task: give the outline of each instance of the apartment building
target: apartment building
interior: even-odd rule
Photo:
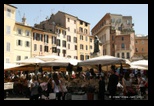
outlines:
[[[91,33],[92,31],[92,36],[93,36],[97,35],[102,43],[102,46],[100,50],[100,55],[107,55],[116,56],[118,53],[120,49],[118,49],[121,44],[118,44],[118,40],[116,44],[116,41],[115,43],[116,39],[121,39],[121,37],[120,36],[129,35],[129,37],[127,38],[133,39],[134,30],[133,29],[134,24],[132,22],[132,17],[130,16],[123,16],[120,14],[114,14],[108,13],[93,27]],[[124,54],[128,52],[126,50]],[[131,54],[134,52],[132,51],[130,54]],[[122,53],[123,53],[123,51],[119,52]],[[127,44],[127,46],[128,46],[127,42],[125,45]],[[128,50],[131,51],[131,49]],[[117,35],[121,35],[119,36]],[[130,56],[131,58],[131,55]]]
[[[115,42],[113,46],[111,47],[115,47],[115,56],[117,57],[131,60],[133,58],[135,50],[134,52],[135,45],[134,42],[135,37],[133,32],[132,34],[124,34],[116,35],[114,41],[115,39]]]
[[[40,24],[35,24],[35,26],[34,27],[43,29],[49,31],[51,31],[57,35],[57,51],[58,55],[62,55],[65,57],[79,59],[84,60],[89,58],[90,52],[90,48],[89,50],[90,45],[89,40],[90,42],[89,36],[90,38],[90,24],[82,20],[75,16],[65,13],[61,11],[59,11],[55,14],[52,14],[50,18],[44,21],[40,22]],[[62,44],[62,45],[59,44],[63,43]]]
[[[135,35],[135,42],[134,40],[135,44],[135,52],[133,60],[140,59],[148,59],[148,34],[147,36],[141,35]]]
[[[14,59],[15,55],[14,52],[14,41],[13,43],[14,39],[14,33],[15,19],[16,11],[17,7],[7,4],[4,4],[4,63],[14,63]]]
[[[92,39],[90,40],[90,25],[89,23],[82,20],[78,19],[77,24],[77,49],[78,59],[81,60],[85,60],[89,59],[90,55],[90,50],[91,50],[90,46],[90,42],[91,40],[92,43]]]
[[[49,55],[53,53],[54,52],[56,52],[56,49],[54,47],[56,44],[56,35],[52,33],[39,28],[33,28],[32,31],[33,34],[32,39],[32,46],[31,44],[32,48],[31,50],[32,56],[33,57],[41,55]]]
[[[14,61],[17,61],[26,59],[31,57],[31,52],[32,36],[32,27],[27,24],[26,22],[26,18],[27,17],[23,16],[22,21],[22,23],[18,22],[15,23],[14,32],[14,42],[13,40],[14,44]]]

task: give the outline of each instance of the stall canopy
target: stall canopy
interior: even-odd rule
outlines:
[[[68,66],[68,64],[72,64],[71,65],[75,66],[79,63],[77,62],[81,62],[81,60],[74,59],[68,58],[61,58],[63,59],[52,60],[54,61],[50,62],[41,63],[40,66]]]
[[[18,65],[14,63],[4,63],[4,70],[7,70],[19,67],[23,66],[25,65]]]
[[[135,61],[131,62],[131,65],[134,66],[139,66],[143,67],[148,68],[148,60],[137,60],[139,61]]]
[[[148,67],[137,66],[131,65],[130,69],[137,69],[144,70],[148,70]]]
[[[93,58],[83,61],[79,62],[78,65],[81,66],[92,65],[96,65],[100,64],[103,65],[107,65],[121,63],[125,63],[125,60],[121,58],[118,58],[113,56],[105,55],[106,56],[101,56]]]
[[[38,58],[46,62],[50,62],[58,59],[64,59],[64,57],[58,56],[53,54],[51,55],[40,56],[36,56],[36,58]]]
[[[44,63],[44,61],[38,58],[34,57],[34,58],[25,59],[25,60],[16,61],[16,63],[25,64],[31,64]]]

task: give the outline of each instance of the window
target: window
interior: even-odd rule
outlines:
[[[138,50],[139,49],[135,48],[135,51],[138,52]]]
[[[42,34],[36,33],[36,40],[38,41],[42,40],[41,39],[40,35]]]
[[[80,60],[84,60],[84,55],[80,55]]]
[[[6,63],[10,63],[9,58],[6,58]]]
[[[131,58],[130,57],[130,53],[128,51],[127,53],[127,59]]]
[[[85,58],[86,60],[89,59],[89,55],[86,55]]]
[[[92,38],[90,38],[90,42],[92,42]]]
[[[86,38],[86,41],[88,41],[88,37],[86,36],[85,40]]]
[[[80,22],[81,26],[83,23],[81,20]]]
[[[43,34],[39,34],[40,36],[40,40],[43,41]]]
[[[11,9],[7,9],[7,16],[10,17],[11,17]]]
[[[76,20],[74,20],[74,24],[76,24]]]
[[[122,58],[125,58],[125,56],[123,52],[122,54]]]
[[[87,34],[87,29],[84,29],[84,33]]]
[[[77,50],[77,45],[75,45],[75,50]]]
[[[71,55],[68,55],[67,58],[71,58]]]
[[[80,49],[82,49],[83,51],[84,48],[82,44],[80,44]]]
[[[37,51],[37,44],[34,44],[34,51]]]
[[[36,33],[33,33],[33,40],[36,40]]]
[[[60,41],[60,39],[57,39],[57,46],[61,46]]]
[[[28,59],[28,56],[25,56],[25,59]]]
[[[52,44],[56,44],[56,37],[54,36],[52,36]]]
[[[62,43],[62,47],[66,47],[66,41],[63,40]]]
[[[52,51],[53,53],[57,53],[57,47],[52,47]]]
[[[44,46],[44,52],[48,52],[48,46]]]
[[[66,50],[63,50],[63,56],[64,58],[66,54]]]
[[[45,34],[44,37],[44,42],[47,43],[48,43],[48,35]]]
[[[90,49],[92,49],[92,46],[90,46]]]
[[[81,26],[79,29],[79,32],[83,32],[83,28]]]
[[[16,60],[18,61],[21,60],[21,56],[17,56]]]
[[[124,39],[124,37],[122,37],[122,42]]]
[[[77,37],[74,37],[74,43],[77,43]]]
[[[17,46],[22,46],[22,41],[21,40],[17,40]]]
[[[10,43],[8,41],[6,44],[6,51],[10,51]]]
[[[70,31],[70,27],[68,27],[68,31]]]
[[[57,49],[58,56],[60,56],[60,49]]]
[[[70,22],[70,18],[67,18],[67,21]]]
[[[74,29],[74,33],[76,33],[76,29]]]
[[[88,50],[88,46],[86,44],[86,50]]]
[[[62,30],[62,34],[65,35],[66,35],[66,31],[64,30]]]
[[[26,41],[25,44],[26,47],[30,47],[30,42],[28,41]]]
[[[124,43],[122,43],[121,46],[122,49],[126,48],[125,47]]]
[[[26,36],[29,36],[30,35],[30,31],[26,30],[25,34],[26,32]]]
[[[114,36],[112,36],[112,41],[114,41]]]
[[[112,48],[114,49],[114,44],[112,44]]]
[[[117,55],[118,59],[120,56],[120,54],[118,52]]]
[[[70,49],[70,44],[68,44],[68,49]]]
[[[71,42],[71,36],[68,35],[67,37],[67,41],[70,42]]]
[[[17,30],[19,35],[23,34],[22,33],[22,30],[20,29]]]
[[[114,23],[115,21],[114,17],[112,20],[111,18],[111,23]]]
[[[40,52],[42,52],[42,45],[40,45]]]
[[[83,40],[83,36],[81,34],[80,36],[80,40]]]
[[[144,40],[140,41],[143,43],[141,44],[144,44]]]
[[[10,34],[11,32],[11,26],[6,26],[6,34]]]
[[[128,20],[126,21],[127,25],[130,25],[130,20]]]
[[[138,43],[136,39],[135,42],[136,43]]]
[[[77,56],[74,56],[74,59],[77,59]]]
[[[143,47],[142,50],[143,51],[144,51]]]

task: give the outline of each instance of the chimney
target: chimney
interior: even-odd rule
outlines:
[[[22,22],[25,26],[26,24],[26,22],[25,13],[22,19]]]

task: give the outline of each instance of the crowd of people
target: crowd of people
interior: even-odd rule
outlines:
[[[16,95],[21,93],[30,98],[30,100],[71,100],[71,98],[66,96],[68,93],[79,92],[79,90],[83,91],[88,94],[91,94],[91,99],[89,95],[86,99],[92,100],[94,97],[94,93],[98,93],[98,100],[105,100],[105,96],[107,96],[112,100],[114,100],[118,98],[134,99],[135,95],[143,98],[147,98],[148,86],[148,70],[124,69],[123,68],[122,73],[119,68],[116,68],[113,64],[110,71],[105,71],[99,70],[96,74],[93,69],[87,69],[87,71],[83,71],[74,75],[69,76],[64,72],[38,72],[32,72],[24,71],[26,72],[18,71],[20,72],[9,71],[5,71],[4,76],[4,82],[14,82],[14,87],[12,91]],[[51,98],[51,94],[55,93],[55,98]]]

